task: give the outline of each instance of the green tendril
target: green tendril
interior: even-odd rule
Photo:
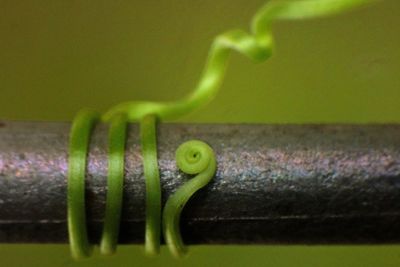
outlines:
[[[197,174],[196,176],[177,189],[177,190],[173,195],[169,197],[165,205],[163,213],[163,230],[165,241],[172,255],[178,258],[186,254],[187,250],[181,237],[179,224],[181,212],[185,205],[194,193],[209,183],[216,171],[216,159],[212,148],[204,142],[196,140],[191,140],[180,145],[176,152],[176,161],[180,170],[188,174]]]
[[[161,191],[157,155],[156,132],[156,116],[152,115],[146,115],[140,122],[140,132],[143,164],[146,186],[146,215],[145,238],[145,251],[147,255],[155,255],[159,253],[160,242],[161,212]]]
[[[70,134],[69,148],[68,167],[67,198],[67,216],[71,254],[74,259],[82,259],[91,255],[92,248],[89,243],[88,238],[86,222],[85,197],[85,180],[87,156],[91,131],[99,118],[99,114],[95,112],[86,109],[79,112],[76,116],[73,122]]]
[[[121,103],[112,108],[102,116],[102,121],[111,122],[109,138],[109,153],[108,188],[105,220],[100,251],[104,254],[114,253],[117,243],[122,196],[125,135],[126,123],[140,122],[141,142],[146,189],[146,212],[145,249],[147,254],[153,255],[159,253],[160,239],[161,195],[156,142],[156,119],[175,119],[187,114],[210,102],[216,95],[222,83],[226,70],[230,53],[233,49],[257,62],[262,62],[272,55],[273,48],[272,23],[279,20],[293,20],[314,18],[337,14],[377,0],[301,0],[299,1],[270,1],[256,13],[252,20],[250,33],[240,30],[231,30],[216,37],[211,46],[203,72],[197,85],[191,93],[182,99],[172,102],[156,102],[138,101]],[[79,113],[74,120],[71,131],[69,153],[68,190],[68,224],[72,255],[75,259],[90,256],[91,250],[87,235],[85,211],[85,197],[84,193],[86,160],[91,129],[98,119],[97,113],[85,110]],[[184,205],[194,193],[208,183],[214,174],[216,166],[214,153],[209,146],[199,141],[191,141],[182,145],[177,151],[177,161],[179,168],[187,174],[199,174],[183,185],[168,199],[163,214],[163,227],[165,240],[173,255],[179,257],[185,254],[186,250],[179,231],[179,218]],[[192,164],[197,167],[192,170]]]
[[[108,142],[108,167],[107,192],[105,216],[102,235],[100,243],[100,253],[104,255],[110,255],[115,253],[118,240],[121,212],[123,193],[125,147],[127,123],[126,116],[124,115],[118,115],[113,118],[109,129]]]
[[[273,38],[271,30],[271,25],[274,21],[281,20],[293,20],[315,18],[341,13],[377,0],[305,0],[301,1],[275,1],[269,2],[258,11],[253,18],[251,25],[251,34],[241,30],[232,30],[217,36],[212,44],[203,73],[198,83],[193,92],[181,100],[173,102],[154,102],[138,101],[121,103],[112,108],[103,117],[106,121],[119,113],[127,113],[130,121],[136,121],[148,114],[155,114],[160,119],[174,119],[187,114],[210,102],[216,95],[221,84],[227,67],[228,59],[231,50],[235,50],[245,55],[256,62],[261,62],[266,60],[272,55],[273,45]]]

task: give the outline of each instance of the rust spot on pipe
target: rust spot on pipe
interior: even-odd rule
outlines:
[[[0,121],[0,128],[5,127],[5,123]]]

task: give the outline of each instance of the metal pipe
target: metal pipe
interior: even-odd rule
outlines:
[[[159,161],[164,202],[189,176],[182,174],[175,165],[174,154],[178,145],[189,139],[200,139],[210,144],[217,154],[218,170],[215,178],[205,189],[195,195],[184,209],[181,226],[186,243],[205,244],[244,244],[267,243],[295,244],[348,243],[400,243],[400,125],[216,125],[194,124],[160,124],[158,131]],[[38,123],[4,122],[0,124],[0,243],[60,243],[67,242],[66,209],[66,184],[69,123]],[[145,189],[140,152],[138,126],[133,123],[129,128],[126,157],[126,174],[120,243],[144,243],[144,203]],[[106,188],[107,144],[107,125],[99,125],[94,132],[91,141],[87,177],[87,200],[88,226],[92,242],[98,242],[102,225]]]

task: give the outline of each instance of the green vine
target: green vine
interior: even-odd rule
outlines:
[[[256,62],[264,61],[272,55],[273,41],[271,30],[272,22],[280,20],[292,20],[313,18],[337,14],[368,3],[374,0],[303,0],[299,1],[270,1],[256,13],[252,20],[250,33],[240,30],[232,30],[217,36],[212,44],[202,76],[193,92],[181,100],[170,102],[154,102],[138,101],[122,103],[112,108],[101,117],[102,121],[111,123],[109,138],[109,153],[108,188],[105,221],[100,247],[101,254],[112,254],[116,248],[121,210],[126,123],[140,122],[141,142],[146,188],[146,214],[145,249],[148,254],[158,254],[160,244],[161,192],[157,159],[156,130],[156,120],[174,119],[191,112],[206,104],[212,100],[221,86],[228,62],[230,51],[235,50],[245,55]],[[91,130],[99,118],[97,113],[85,110],[79,113],[74,120],[71,131],[69,153],[68,188],[68,226],[72,256],[77,259],[89,256],[91,252],[91,247],[88,241],[86,226],[84,183],[87,153]],[[166,243],[173,255],[179,257],[185,254],[186,250],[179,231],[179,222],[180,214],[185,204],[195,192],[207,184],[215,174],[216,168],[215,156],[211,148],[201,141],[191,141],[182,145],[177,151],[177,162],[180,169],[186,173],[198,175],[181,187],[168,199],[163,212],[163,230]],[[195,163],[199,168],[192,169],[189,163]]]

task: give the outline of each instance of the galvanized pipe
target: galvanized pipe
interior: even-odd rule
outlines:
[[[164,202],[172,192],[189,177],[179,171],[175,165],[174,154],[179,144],[190,139],[204,140],[214,148],[218,159],[218,170],[213,182],[192,198],[184,210],[181,224],[184,239],[187,243],[204,244],[232,244],[279,243],[287,244],[380,243],[400,243],[400,125],[216,125],[194,124],[160,124],[158,132],[159,161]],[[66,184],[69,123],[40,123],[4,122],[0,125],[0,243],[67,243],[66,210]],[[138,125],[131,124],[128,135],[126,158],[126,173],[120,243],[144,243],[144,203],[145,189],[139,142]],[[98,242],[103,221],[106,186],[107,152],[107,125],[99,125],[94,131],[91,142],[87,175],[87,207],[89,232],[93,242]]]

